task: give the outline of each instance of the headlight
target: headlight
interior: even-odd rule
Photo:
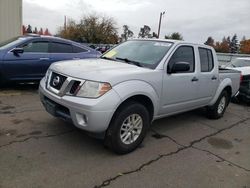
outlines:
[[[108,83],[103,83],[91,81],[85,81],[84,83],[79,90],[76,95],[76,96],[90,98],[97,98],[101,96],[107,92],[111,89],[111,85]]]
[[[47,85],[51,71],[48,69],[45,75],[45,81],[46,85]]]

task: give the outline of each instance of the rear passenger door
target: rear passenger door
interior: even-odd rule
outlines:
[[[211,49],[200,47],[198,47],[199,61],[200,68],[199,75],[199,85],[197,93],[199,94],[200,101],[201,105],[207,105],[214,95],[218,86],[219,79],[218,76],[218,69],[215,68],[214,63],[213,52]]]
[[[74,58],[73,47],[72,45],[68,43],[58,42],[51,41],[49,46],[49,50],[51,63],[64,60],[69,60]]]

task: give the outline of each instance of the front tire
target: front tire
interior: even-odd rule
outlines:
[[[146,135],[147,130],[150,124],[149,118],[149,114],[147,110],[142,104],[135,102],[131,101],[123,105],[117,110],[106,133],[105,140],[105,145],[107,146],[115,152],[119,154],[125,154],[130,152],[136,149],[142,142]]]
[[[223,90],[216,102],[213,106],[209,107],[207,107],[207,113],[209,118],[212,119],[217,119],[221,118],[224,114],[227,107],[229,103],[230,98],[229,93],[225,90]]]

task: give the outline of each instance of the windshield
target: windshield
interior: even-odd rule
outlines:
[[[230,66],[231,67],[246,67],[250,66],[250,59],[235,59]]]
[[[24,40],[24,39],[20,37],[16,37],[11,39],[10,39],[0,43],[0,49],[6,49],[13,46],[15,47],[15,45],[19,44],[20,41]]]
[[[131,40],[133,41],[128,41],[123,43],[109,51],[102,56],[102,58],[106,58],[116,60],[122,61],[128,63],[134,64],[140,66],[147,67],[153,69],[158,65],[161,60],[165,55],[171,47],[173,43],[169,42],[159,41],[135,40]]]

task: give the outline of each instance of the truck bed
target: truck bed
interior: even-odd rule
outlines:
[[[229,69],[223,68],[219,68],[219,73],[242,73],[240,71]]]
[[[232,91],[232,97],[236,94],[240,86],[240,82],[239,82],[241,74],[241,72],[236,70],[229,69],[223,68],[219,68],[219,74],[220,82],[224,81],[223,80],[228,78],[231,79],[232,83],[232,88],[237,88],[237,91],[236,89]]]

